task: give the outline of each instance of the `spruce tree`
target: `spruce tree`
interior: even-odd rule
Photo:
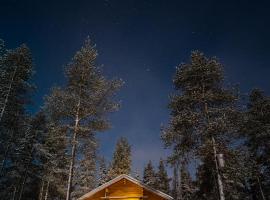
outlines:
[[[156,189],[157,189],[167,194],[171,193],[170,192],[170,179],[168,177],[167,171],[166,171],[164,163],[162,159],[160,159],[160,160],[157,173],[156,174]]]
[[[105,158],[104,157],[100,157],[99,162],[99,173],[98,184],[99,186],[107,182],[108,180],[108,170]]]
[[[113,156],[113,160],[112,160],[110,168],[108,174],[109,179],[112,179],[119,175],[124,174],[130,174],[131,170],[131,147],[126,138],[122,137],[117,141]]]
[[[96,65],[97,52],[91,43],[89,38],[87,38],[83,46],[75,55],[71,62],[67,66],[65,72],[67,79],[67,85],[61,88],[54,88],[51,94],[46,99],[46,105],[45,107],[49,115],[53,116],[59,123],[56,125],[67,129],[65,133],[69,140],[69,147],[71,150],[70,158],[68,179],[66,197],[67,200],[71,200],[71,194],[73,185],[74,169],[77,159],[78,153],[77,149],[80,144],[85,141],[95,133],[98,131],[102,131],[109,128],[107,118],[107,114],[118,109],[118,103],[114,101],[113,96],[123,83],[118,80],[108,80],[102,75],[100,67]],[[90,146],[93,143],[89,143]]]
[[[136,179],[140,181],[142,180],[139,172],[136,168],[132,173],[131,175]]]
[[[168,127],[163,129],[162,137],[166,146],[173,148],[173,153],[170,158],[171,161],[176,160],[181,160],[187,158],[191,158],[195,156],[203,161],[205,157],[209,158],[210,164],[207,169],[211,170],[212,177],[218,187],[218,192],[216,192],[221,200],[225,200],[224,191],[224,184],[221,175],[221,171],[218,165],[218,154],[224,153],[224,149],[228,148],[228,141],[230,141],[231,135],[235,130],[234,125],[234,119],[236,116],[235,102],[237,99],[233,91],[225,88],[223,82],[223,68],[216,58],[207,58],[202,52],[192,51],[190,62],[182,64],[176,68],[176,73],[173,82],[176,90],[175,94],[171,96],[171,100],[169,107],[171,110],[171,119]],[[208,185],[211,189],[214,185]]]
[[[153,166],[151,160],[147,163],[147,164],[145,168],[144,167],[143,178],[143,183],[144,183],[150,186],[151,187],[156,188],[157,180],[156,174]]]

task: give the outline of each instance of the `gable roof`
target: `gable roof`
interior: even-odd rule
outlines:
[[[169,200],[173,200],[174,199],[170,196],[158,190],[154,189],[132,177],[125,174],[121,174],[123,175],[120,175],[106,183],[87,193],[78,199],[79,200],[83,200],[92,196],[96,193],[102,190],[107,188],[109,186],[119,181],[124,178],[130,181],[135,184],[136,184],[153,193],[165,199]]]

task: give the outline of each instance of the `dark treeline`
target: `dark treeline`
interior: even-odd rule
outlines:
[[[31,51],[25,44],[13,49],[8,49],[1,39],[0,44],[0,190],[0,199],[15,200],[29,200],[33,199],[44,200],[76,199],[87,192],[121,174],[132,174],[138,178],[138,174],[131,171],[131,146],[126,138],[120,138],[116,145],[112,160],[109,162],[99,153],[96,133],[110,129],[108,114],[118,110],[120,105],[115,96],[123,83],[120,79],[109,79],[103,76],[101,69],[96,63],[97,51],[87,37],[82,47],[65,67],[64,75],[67,81],[65,85],[52,88],[50,93],[44,97],[44,103],[39,111],[35,114],[30,114],[27,108],[33,103],[31,97],[37,89],[32,80],[34,70]],[[196,51],[191,53],[191,60],[177,67],[173,82],[175,87],[175,91],[170,98],[169,108],[171,112],[170,119],[168,126],[162,128],[162,138],[166,148],[170,148],[172,153],[166,160],[161,159],[156,169],[150,160],[145,167],[142,182],[171,195],[178,200],[230,199],[265,200],[270,198],[270,98],[257,88],[251,91],[247,102],[242,102],[237,89],[225,87],[224,83],[223,66],[216,58],[207,58],[203,53]],[[173,170],[173,176],[169,177],[166,170],[168,164]],[[194,174],[193,164],[197,163]]]
[[[0,172],[0,199],[20,200],[25,199],[37,199],[41,200],[54,199],[75,199],[105,181],[123,173],[129,174],[131,169],[130,146],[125,138],[121,138],[117,144],[116,151],[120,151],[126,160],[118,159],[119,154],[115,153],[111,166],[107,166],[104,160],[98,154],[98,146],[95,135],[98,132],[106,130],[111,126],[108,120],[108,114],[119,109],[119,103],[113,98],[123,83],[120,79],[110,80],[103,76],[100,68],[96,63],[97,52],[88,37],[83,46],[65,67],[66,86],[52,88],[50,94],[44,97],[45,103],[37,114],[32,115],[26,109],[32,104],[31,97],[36,89],[33,83],[32,78],[34,69],[30,50],[25,44],[15,49],[7,49],[2,39],[0,45],[0,74],[1,78],[0,93],[0,132],[0,157],[1,161]],[[122,171],[117,169],[124,164]],[[105,171],[96,172],[101,168]]]

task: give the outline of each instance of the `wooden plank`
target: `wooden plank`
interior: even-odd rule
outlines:
[[[149,197],[147,196],[108,196],[106,197],[99,197],[102,199],[120,199],[133,198],[137,198],[144,199]]]
[[[108,193],[109,195],[107,196],[118,197],[122,197],[122,196],[131,198],[133,197],[138,198],[144,196],[143,193],[143,188],[129,181],[124,179],[125,180],[121,179],[123,180],[117,182],[113,184],[108,187],[109,193]]]

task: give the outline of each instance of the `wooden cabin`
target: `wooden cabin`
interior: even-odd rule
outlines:
[[[100,186],[79,198],[78,200],[171,200],[174,199],[170,196],[160,191],[150,187],[139,181],[127,175],[123,174],[104,184]]]

